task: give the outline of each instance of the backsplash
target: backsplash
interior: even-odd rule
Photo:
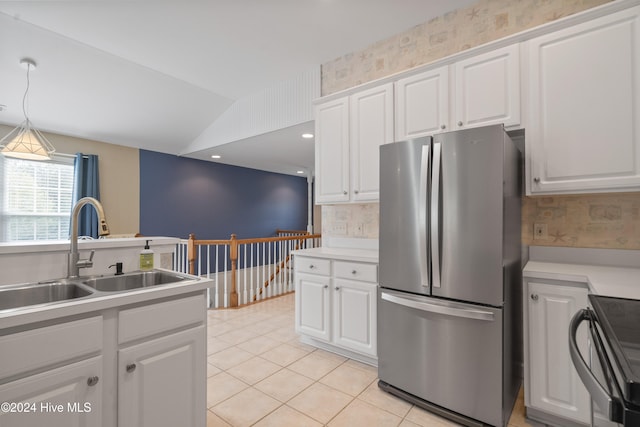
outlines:
[[[593,248],[630,249],[640,249],[640,192],[599,194],[524,197],[522,205],[522,243],[528,246],[547,246]],[[368,204],[322,205],[323,226],[322,231],[324,237],[378,238],[379,216],[379,205],[375,203]],[[534,224],[543,229],[544,233],[534,240]]]
[[[425,64],[461,51],[541,25],[611,1],[607,0],[481,0],[467,7],[459,9],[438,17],[384,40],[378,42],[358,52],[349,53],[322,65],[322,79],[321,90],[323,96],[386,76]]]
[[[323,237],[345,237],[356,238],[377,239],[379,235],[379,203],[369,203],[367,204],[322,205],[322,233]]]
[[[640,249],[640,193],[609,193],[607,194],[597,194],[538,197],[524,197],[522,208],[522,234],[523,244],[537,246],[556,246],[590,248]],[[534,239],[534,227],[535,223],[542,232],[538,237]]]

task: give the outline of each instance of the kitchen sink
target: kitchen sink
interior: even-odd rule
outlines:
[[[94,278],[84,281],[83,283],[98,291],[109,292],[122,291],[173,283],[189,280],[189,278],[178,274],[160,271],[148,271],[144,272],[138,272],[115,276]]]
[[[48,283],[43,283],[5,287],[0,289],[0,310],[20,308],[35,305],[71,300],[88,296],[93,293],[89,290],[72,283],[58,282],[50,282]]]

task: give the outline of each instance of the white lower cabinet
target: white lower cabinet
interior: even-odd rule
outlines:
[[[205,343],[203,339],[205,334],[204,325],[148,341],[119,350],[118,359],[118,426],[122,427],[193,426],[203,426],[206,406],[206,368],[202,360],[206,352]]]
[[[329,327],[330,323],[330,278],[326,276],[307,274],[296,271],[295,274],[296,294],[295,315],[295,322],[297,332],[316,338],[329,341],[331,336]]]
[[[375,357],[377,349],[376,340],[376,287],[368,283],[336,278],[333,293],[333,342],[338,346]]]
[[[170,427],[181,426],[206,427],[206,295],[203,291],[185,296],[170,297],[158,302],[141,303],[89,313],[84,318],[56,319],[52,325],[23,325],[16,331],[0,329],[0,402],[8,402],[10,407],[0,409],[0,427],[60,426],[93,427]]]
[[[525,278],[526,288],[525,321],[525,401],[528,416],[535,418],[553,425],[569,425],[565,420],[578,424],[590,424],[590,398],[571,362],[568,345],[569,323],[577,311],[588,306],[586,283],[583,287],[576,284]],[[578,331],[577,337],[580,350],[583,355],[588,354],[587,330],[583,325]]]
[[[97,427],[102,426],[103,364],[101,355],[86,360],[53,369],[4,384],[0,386],[0,402],[10,404],[8,408],[3,407],[0,411],[0,426],[7,427],[31,427],[36,426],[59,427]]]
[[[377,265],[372,263],[349,262],[297,256],[295,258],[295,270],[294,275],[296,287],[295,321],[296,331],[304,337],[311,339],[310,344],[318,344],[322,347],[352,357],[362,355],[361,360],[371,363],[375,362],[377,355],[376,324],[376,313]]]

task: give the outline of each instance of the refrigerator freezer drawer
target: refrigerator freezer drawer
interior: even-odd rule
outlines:
[[[503,377],[503,343],[502,339],[503,319],[502,309],[458,303],[452,303],[432,298],[379,289],[378,302],[378,356],[380,380],[422,399],[468,417],[493,425],[503,425]]]

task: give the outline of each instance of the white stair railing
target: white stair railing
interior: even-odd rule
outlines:
[[[277,230],[278,237],[247,239],[238,239],[233,234],[229,240],[196,240],[192,234],[188,240],[182,240],[177,246],[174,261],[174,269],[185,273],[194,274],[212,279],[214,284],[209,290],[209,305],[213,308],[235,307],[290,292],[294,290],[291,256],[293,250],[317,247],[321,245],[321,236],[310,234],[304,231]]]

